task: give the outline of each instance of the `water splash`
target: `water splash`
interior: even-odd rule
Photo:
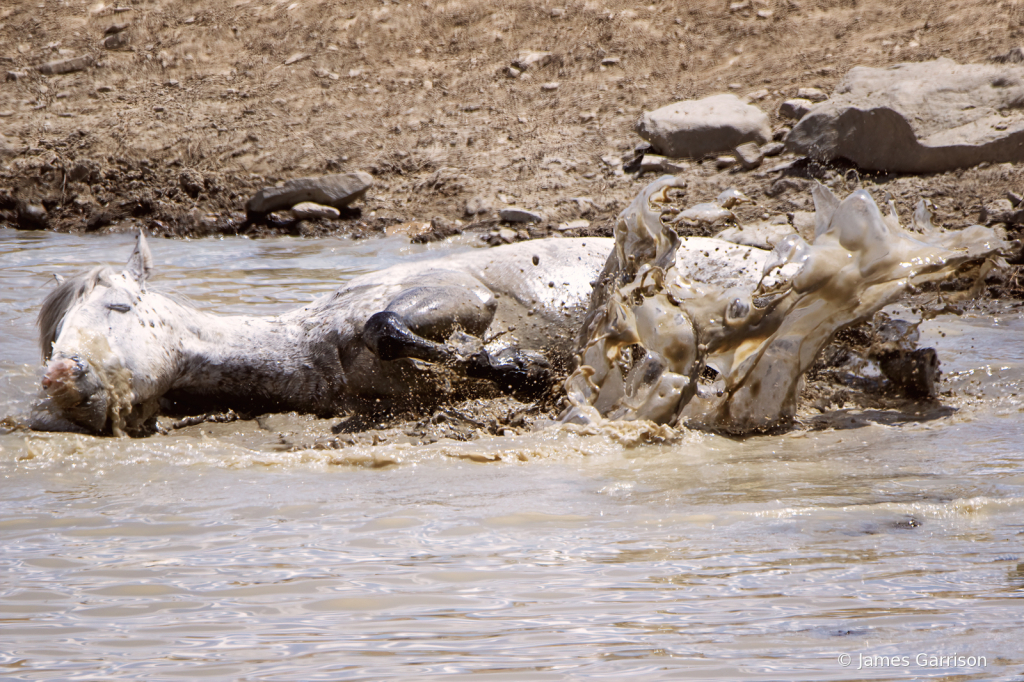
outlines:
[[[736,433],[765,430],[787,422],[795,413],[803,375],[838,329],[859,323],[924,283],[973,274],[979,283],[991,269],[1005,265],[1002,256],[1020,245],[1006,240],[1002,230],[977,225],[951,233],[934,227],[923,201],[914,213],[915,234],[901,226],[891,201],[884,216],[867,191],[859,190],[841,200],[820,184],[813,189],[817,225],[813,244],[794,234],[784,238],[771,253],[708,239],[719,246],[704,248],[704,257],[719,256],[715,278],[701,276],[690,249],[660,217],[676,178],[665,176],[648,185],[620,215],[615,226],[616,245],[597,284],[577,342],[580,366],[565,382],[571,406],[562,419],[571,422],[642,419],[669,424],[685,422]],[[699,388],[698,379],[707,365],[721,374],[710,391]]]

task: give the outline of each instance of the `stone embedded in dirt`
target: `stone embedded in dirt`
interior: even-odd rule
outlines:
[[[612,56],[602,58],[601,63],[602,66],[615,66],[621,64],[621,58]]]
[[[761,163],[764,156],[759,145],[753,142],[750,142],[737,146],[734,152],[737,159],[743,168],[749,170],[758,167]]]
[[[816,228],[815,215],[814,211],[793,211],[791,219],[791,223],[796,232],[807,242],[813,242],[815,235]]]
[[[669,223],[696,226],[712,226],[736,219],[735,214],[730,210],[712,202],[704,202],[693,205],[681,212],[674,218]]]
[[[94,62],[92,55],[84,55],[78,57],[67,59],[48,62],[37,66],[36,69],[39,73],[46,75],[56,75],[70,73],[84,70],[92,66]]]
[[[1020,207],[1023,202],[1024,204],[1024,196],[1018,193],[1011,190],[1008,190],[1006,193],[1005,198],[1010,201],[1014,208]]]
[[[251,197],[247,203],[247,210],[251,213],[265,213],[283,208],[289,208],[301,202],[308,201],[340,208],[363,196],[373,183],[373,178],[367,173],[359,171],[350,173],[288,180],[282,187],[268,187],[261,190]]]
[[[779,108],[779,115],[786,118],[797,119],[802,119],[814,105],[813,101],[806,99],[796,98],[784,101]]]
[[[979,220],[980,223],[987,224],[1004,223],[1009,224],[1017,224],[1024,223],[1024,210],[1019,210],[1012,200],[1008,198],[1003,198],[983,206]]]
[[[560,83],[556,82],[550,82],[542,84],[541,89],[544,91],[555,91],[560,87]]]
[[[39,204],[31,204],[27,203],[20,206],[18,211],[20,220],[28,224],[42,228],[47,227],[48,217],[45,207]]]
[[[510,78],[517,78],[523,74],[521,70],[513,66],[507,66],[504,70],[505,75]]]
[[[12,81],[16,82],[28,76],[28,72],[22,71],[7,71],[5,77],[6,81]]]
[[[1024,99],[1024,66],[1009,64],[958,64],[946,58],[928,62],[900,64],[886,69],[859,67],[852,69],[839,84],[830,100],[815,106],[792,130],[786,141],[788,150],[826,160],[844,157],[864,169],[915,173],[940,172],[983,163],[1024,162],[1024,114],[1020,104]]]
[[[292,214],[299,220],[320,219],[336,219],[340,217],[339,209],[329,206],[322,205],[314,202],[302,202],[291,207]]]
[[[730,209],[740,204],[753,202],[747,195],[734,188],[728,188],[720,193],[715,200],[716,204],[724,208]]]
[[[519,53],[518,58],[512,62],[513,66],[522,72],[532,68],[540,68],[556,60],[555,55],[551,52],[538,52],[524,51]]]
[[[676,161],[660,155],[654,154],[644,154],[640,161],[638,173],[654,172],[676,174],[684,171],[690,169],[690,164],[684,161]]]
[[[122,23],[116,23],[111,25],[104,31],[105,35],[109,35],[116,34],[122,32],[127,29],[131,24],[127,22]]]
[[[112,50],[121,48],[126,46],[130,43],[130,39],[128,33],[122,32],[107,35],[102,41],[102,45],[105,49]]]
[[[730,168],[735,165],[737,161],[736,157],[728,155],[723,155],[715,158],[715,167],[720,170],[724,170]]]
[[[179,185],[183,191],[194,199],[205,190],[205,182],[204,177],[200,172],[190,168],[186,168],[179,172]]]
[[[308,53],[295,53],[287,58],[284,62],[284,65],[291,65],[309,58],[312,56]]]
[[[659,154],[674,158],[688,157],[695,158],[732,150],[746,142],[764,143],[770,139],[771,133],[768,117],[760,109],[744,102],[733,94],[721,94],[702,99],[677,102],[651,112],[644,112],[636,124],[635,129],[639,136],[650,143]]]
[[[516,223],[538,223],[543,221],[543,216],[539,213],[517,208],[511,207],[499,210],[499,217],[501,221]]]
[[[557,226],[558,231],[566,231],[578,229],[585,229],[590,227],[590,221],[585,219],[578,219],[562,223]]]
[[[766,157],[776,156],[782,153],[786,146],[780,142],[770,142],[762,147],[761,148],[761,154]]]
[[[1014,47],[1005,54],[993,56],[989,60],[998,63],[1002,63],[1017,64],[1024,63],[1024,48],[1020,47]]]
[[[741,227],[730,227],[717,234],[717,238],[733,243],[771,250],[786,237],[794,233],[794,229],[783,217],[782,221],[759,222]]]
[[[466,202],[465,213],[468,216],[472,216],[485,214],[493,210],[493,202],[487,197],[479,195],[471,198]]]
[[[405,235],[409,237],[416,237],[431,232],[431,222],[413,221],[389,226],[384,229],[387,236],[401,235]]]
[[[804,99],[816,103],[828,99],[828,95],[821,89],[812,87],[800,87],[796,95],[797,99]]]

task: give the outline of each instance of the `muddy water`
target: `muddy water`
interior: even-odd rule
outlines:
[[[272,431],[322,428],[304,418],[279,416],[272,422],[205,425],[137,441],[11,431],[0,438],[0,679],[410,680],[415,679],[557,680],[610,678],[739,680],[1010,679],[1024,671],[1020,631],[1024,606],[1024,442],[1021,391],[1024,386],[1024,322],[1019,308],[994,314],[942,317],[926,325],[946,371],[946,406],[910,415],[884,411],[832,415],[834,427],[738,441],[705,434],[678,433],[670,442],[639,444],[639,429],[566,430],[420,447],[384,445],[289,453]],[[411,247],[400,239],[362,242],[278,239],[153,243],[157,286],[189,295],[203,308],[271,313],[297,305],[359,273],[452,247]],[[131,249],[130,236],[80,237],[0,231],[0,417],[24,414],[40,377],[32,321],[55,272],[68,275],[96,262],[123,262]]]

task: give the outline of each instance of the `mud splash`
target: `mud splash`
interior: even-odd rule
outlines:
[[[1020,245],[1006,240],[1002,230],[975,225],[955,233],[933,227],[924,201],[914,211],[914,233],[901,226],[892,203],[885,217],[867,192],[859,189],[842,201],[821,184],[813,190],[816,212],[813,244],[794,234],[782,240],[765,260],[756,257],[757,249],[727,257],[718,280],[698,276],[693,265],[679,258],[681,239],[660,217],[670,189],[677,186],[675,178],[666,175],[647,186],[619,216],[615,229],[616,246],[596,287],[578,342],[580,365],[564,384],[572,406],[562,415],[565,422],[644,419],[664,424],[689,423],[739,434],[774,428],[795,416],[803,374],[838,330],[864,321],[924,283],[972,275],[979,284],[990,270],[1006,264],[1001,257]],[[706,366],[718,371],[718,380],[707,390],[697,383]]]

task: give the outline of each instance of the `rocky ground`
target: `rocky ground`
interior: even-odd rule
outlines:
[[[967,0],[951,3],[826,0],[757,0],[674,3],[572,2],[468,1],[397,3],[363,0],[345,3],[147,0],[45,4],[11,0],[0,11],[0,204],[0,224],[63,230],[126,230],[141,226],[168,237],[289,231],[309,236],[340,231],[362,238],[385,230],[451,232],[472,226],[494,241],[498,210],[510,206],[542,212],[543,223],[504,234],[504,240],[547,235],[573,220],[587,220],[562,233],[607,232],[613,217],[649,178],[622,170],[639,140],[632,128],[639,114],[674,101],[732,91],[767,112],[778,137],[792,122],[779,114],[780,104],[807,86],[829,92],[848,68],[947,57],[966,64],[1005,53],[1021,41],[1024,7],[1010,1]],[[976,221],[985,206],[1024,186],[1019,166],[992,166],[927,176],[866,174],[840,167],[769,173],[770,160],[754,171],[720,170],[712,159],[686,167],[689,201],[706,201],[726,187],[737,187],[756,201],[736,213],[743,220],[809,209],[808,177],[822,179],[841,191],[861,183],[880,195],[888,190],[906,215],[920,195],[933,199],[939,223],[956,227]],[[368,194],[336,220],[247,222],[244,201],[258,189],[291,178],[352,170],[370,171],[376,181]],[[512,67],[525,51],[550,51],[552,56],[521,71]]]

